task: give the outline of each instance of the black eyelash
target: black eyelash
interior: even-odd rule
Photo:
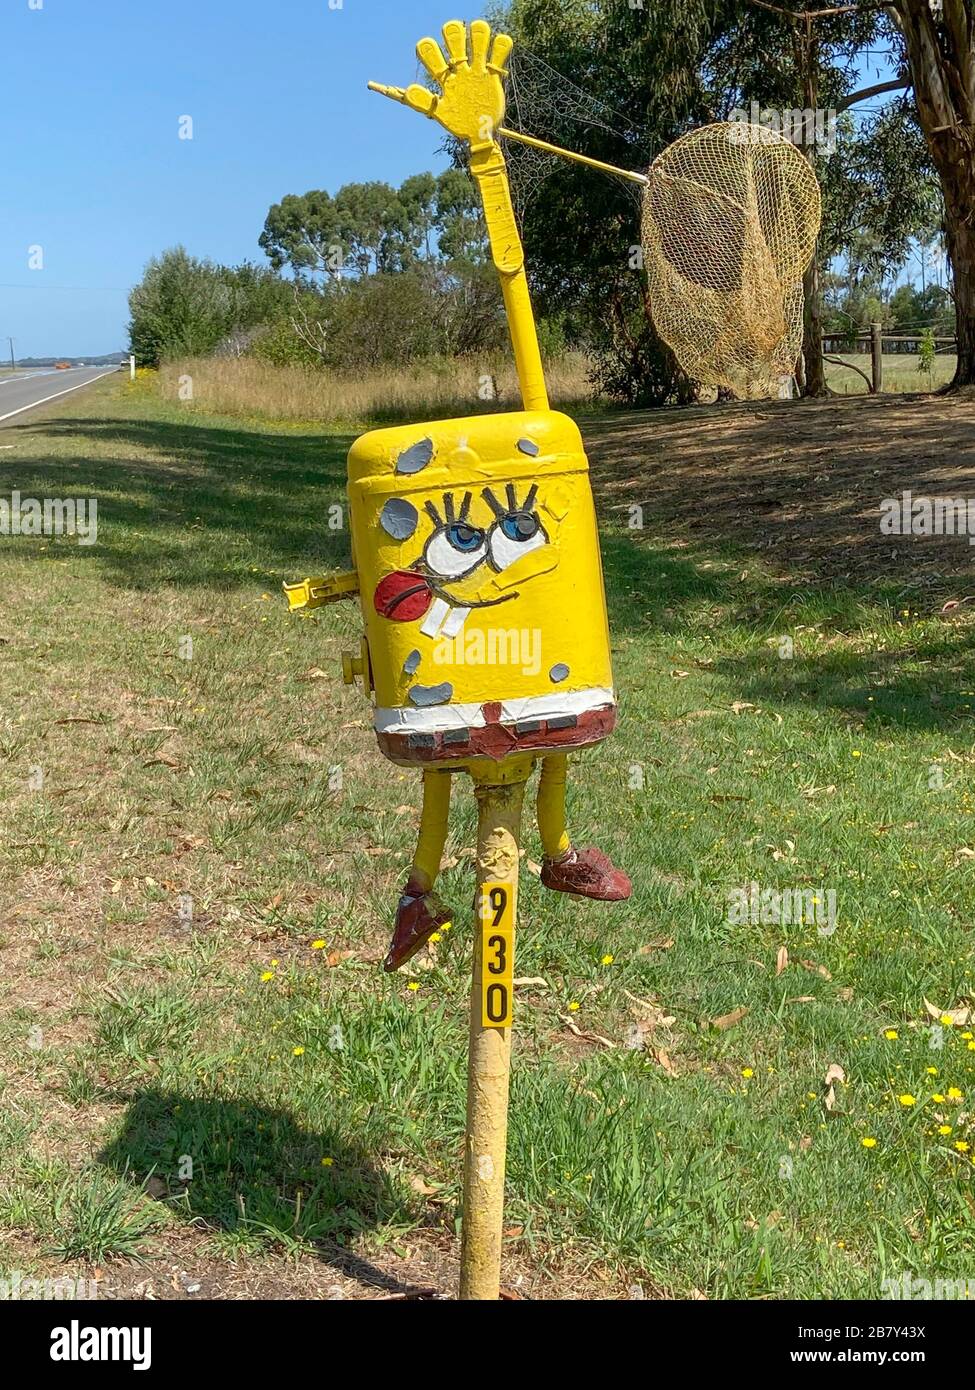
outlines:
[[[462,498],[459,516],[455,511],[454,495],[450,493],[443,494],[444,514],[443,519],[434,503],[428,500],[424,505],[425,509],[438,529],[457,522],[462,523],[467,520],[473,495],[468,490]]]
[[[483,489],[481,494],[483,499],[487,502],[498,519],[515,512],[532,512],[537,495],[538,485],[533,483],[523,503],[519,506],[514,485],[509,482],[506,486],[507,507],[502,506],[493,492],[490,488]]]

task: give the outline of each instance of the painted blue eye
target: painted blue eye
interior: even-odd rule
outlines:
[[[445,534],[451,546],[462,553],[471,553],[479,549],[484,541],[484,532],[477,528],[472,527],[464,523],[452,523],[446,527]]]
[[[500,521],[500,527],[504,535],[510,540],[517,542],[526,542],[530,540],[538,533],[540,524],[538,518],[529,512],[517,512],[505,515]]]

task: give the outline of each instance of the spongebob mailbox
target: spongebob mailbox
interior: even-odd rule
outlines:
[[[477,20],[470,27],[453,20],[443,27],[447,57],[434,39],[421,39],[416,53],[439,89],[370,87],[436,120],[470,147],[471,171],[480,186],[492,256],[500,278],[525,410],[372,431],[357,440],[349,453],[348,476],[354,572],[285,587],[292,607],[314,606],[358,594],[366,633],[358,653],[344,656],[345,680],[360,680],[374,702],[374,726],[382,753],[398,764],[423,770],[423,806],[416,854],[399,902],[385,969],[392,971],[409,960],[451,915],[433,892],[446,834],[452,772],[470,773],[479,802],[478,870],[481,934],[475,937],[461,1291],[463,1297],[496,1297],[501,1237],[513,938],[521,800],[525,780],[540,761],[537,812],[544,853],[541,879],[547,888],[609,901],[629,897],[630,880],[597,848],[573,848],[564,824],[567,755],[603,739],[614,728],[616,713],[598,536],[586,456],[574,421],[549,409],[525,271],[501,147],[505,66],[513,41]],[[491,980],[492,972],[507,979],[507,993]]]
[[[350,451],[348,469],[354,574],[286,587],[295,608],[359,594],[366,631],[360,651],[343,659],[347,682],[359,678],[374,698],[374,722],[380,748],[395,763],[424,769],[424,801],[417,855],[398,907],[386,969],[400,967],[451,915],[432,893],[447,831],[451,771],[466,769],[490,781],[490,764],[520,756],[542,763],[537,814],[544,852],[542,882],[549,888],[605,900],[627,898],[630,882],[599,849],[573,849],[566,831],[564,809],[567,752],[598,742],[615,727],[615,704],[598,536],[586,458],[578,428],[569,417],[549,410],[524,268],[498,134],[504,110],[503,77],[511,41],[477,20],[469,28],[454,20],[443,27],[448,59],[434,39],[422,39],[416,51],[443,95],[416,85],[404,91],[371,83],[370,87],[432,117],[471,145],[471,169],[481,188],[492,254],[501,279],[526,410],[373,431],[358,439]]]
[[[609,900],[629,897],[630,882],[598,848],[573,849],[565,827],[566,754],[611,734],[616,713],[597,528],[583,442],[574,421],[549,409],[519,237],[497,134],[503,117],[503,66],[513,44],[478,20],[469,28],[454,20],[443,29],[448,59],[435,39],[421,39],[416,52],[443,93],[369,86],[439,121],[472,148],[472,172],[480,185],[492,254],[501,282],[526,410],[373,431],[357,440],[349,454],[349,503],[356,571],[335,580],[310,580],[287,587],[292,606],[310,606],[359,593],[366,633],[359,653],[345,657],[345,681],[359,679],[374,696],[374,721],[381,750],[397,764],[423,768],[424,797],[416,859],[399,903],[387,970],[402,966],[452,914],[432,894],[445,842],[451,771],[470,770],[482,782],[502,760],[541,761],[538,809],[547,888]]]

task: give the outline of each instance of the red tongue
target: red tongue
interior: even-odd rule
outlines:
[[[396,571],[386,576],[381,580],[374,593],[374,605],[378,614],[395,621],[412,621],[421,617],[427,610],[432,599],[432,592],[426,580],[414,571]]]

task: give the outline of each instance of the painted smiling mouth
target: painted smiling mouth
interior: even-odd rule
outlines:
[[[391,620],[404,622],[415,621],[424,616],[435,596],[454,607],[468,609],[495,606],[518,597],[517,591],[495,599],[485,600],[460,600],[443,587],[434,583],[427,577],[415,570],[399,570],[386,575],[378,584],[374,594],[374,607],[379,614]]]

